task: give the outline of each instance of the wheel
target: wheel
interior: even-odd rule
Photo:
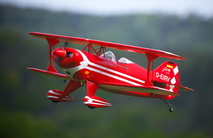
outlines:
[[[175,110],[173,108],[169,108],[169,111],[172,112]]]
[[[88,106],[88,108],[93,109],[94,109],[96,108],[92,106]]]

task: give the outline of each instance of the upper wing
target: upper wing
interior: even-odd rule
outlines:
[[[85,45],[90,44],[94,46],[98,46],[107,47],[109,48],[123,50],[131,52],[141,53],[143,54],[148,53],[153,54],[159,57],[170,58],[172,59],[183,60],[184,58],[178,55],[168,52],[160,50],[146,48],[142,47],[138,47],[129,45],[115,43],[103,41],[89,39],[74,37],[58,35],[42,33],[35,32],[31,32],[30,35],[43,39],[51,38],[61,42],[65,42],[77,44],[81,45]]]

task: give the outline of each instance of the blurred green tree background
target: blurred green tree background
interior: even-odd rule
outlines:
[[[213,74],[212,70],[213,64],[213,18],[205,18],[192,14],[186,17],[181,17],[173,15],[151,14],[149,15],[145,14],[118,16],[95,16],[72,13],[60,12],[52,12],[44,10],[22,8],[0,5],[0,58],[1,62],[0,87],[1,92],[0,101],[0,137],[4,138],[21,137],[41,138],[52,137],[74,137],[78,138],[89,137],[154,137],[162,138],[171,137],[177,138],[192,137],[200,138],[213,137],[212,127],[213,121],[213,93],[211,89],[213,82]],[[28,67],[36,67],[46,69],[48,62],[48,48],[46,42],[28,35],[32,31],[81,37],[114,42],[159,49],[176,53],[186,58],[186,60],[180,61],[174,61],[180,65],[182,85],[193,88],[196,92],[180,92],[181,96],[169,101],[174,106],[175,110],[173,113],[168,112],[168,107],[160,100],[123,96],[99,91],[97,94],[111,102],[113,106],[109,108],[91,110],[82,104],[82,100],[85,95],[84,86],[72,94],[77,100],[72,103],[64,103],[54,104],[46,98],[46,92],[50,89],[62,89],[67,85],[63,81],[35,74],[25,69]],[[146,60],[144,55],[115,50],[113,50],[118,58],[125,56],[131,60],[141,65],[146,65]],[[155,62],[156,66],[166,59],[159,59]]]

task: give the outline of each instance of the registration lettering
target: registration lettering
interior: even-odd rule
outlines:
[[[158,78],[164,81],[169,82],[170,79],[171,78],[166,75],[162,74],[158,72],[156,72],[156,78]]]

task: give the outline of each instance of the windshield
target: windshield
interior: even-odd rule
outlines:
[[[115,62],[116,62],[116,58],[113,52],[112,51],[108,51],[106,52],[100,56],[103,57],[104,57],[109,59]]]

